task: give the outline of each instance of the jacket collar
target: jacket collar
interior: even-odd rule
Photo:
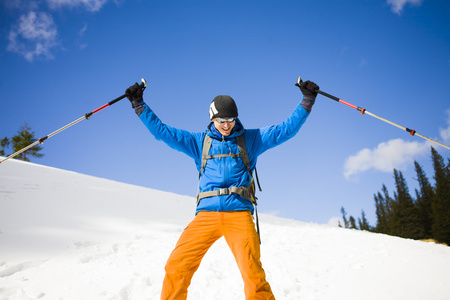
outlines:
[[[222,136],[222,134],[215,128],[214,123],[215,122],[211,122],[207,127],[207,134],[212,137],[216,139],[223,140],[228,140],[233,139],[238,136],[242,135],[244,131],[244,128],[242,124],[238,118],[236,118],[236,123],[231,134],[228,136]]]

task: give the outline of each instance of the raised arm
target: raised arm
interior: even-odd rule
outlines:
[[[136,113],[144,124],[157,140],[162,141],[172,148],[176,150],[184,153],[196,160],[200,158],[199,141],[202,141],[202,133],[192,133],[185,130],[174,128],[163,123],[154,112],[143,100],[143,90],[137,83],[126,90],[127,96],[131,103]]]

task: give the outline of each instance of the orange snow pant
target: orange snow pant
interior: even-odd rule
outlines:
[[[193,276],[205,254],[215,241],[224,236],[227,243],[233,253],[244,282],[245,300],[275,300],[269,284],[265,278],[265,274],[260,261],[260,243],[250,211],[224,212],[205,212],[198,213],[194,219],[183,232],[178,241],[165,266],[166,273],[161,294],[161,300],[183,300],[187,298],[187,291]]]

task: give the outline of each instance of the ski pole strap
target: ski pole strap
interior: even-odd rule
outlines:
[[[256,167],[256,165],[254,170],[255,170],[256,183],[257,181],[258,188],[261,193],[262,190],[260,184],[258,175]]]
[[[260,232],[259,221],[257,209],[257,205],[255,201],[254,209],[255,207],[255,215],[256,227],[258,235],[260,246],[262,242],[261,241],[261,236]]]

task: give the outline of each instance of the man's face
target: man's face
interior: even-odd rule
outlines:
[[[229,136],[231,133],[236,123],[235,118],[217,118],[213,120],[215,128],[224,136]]]

